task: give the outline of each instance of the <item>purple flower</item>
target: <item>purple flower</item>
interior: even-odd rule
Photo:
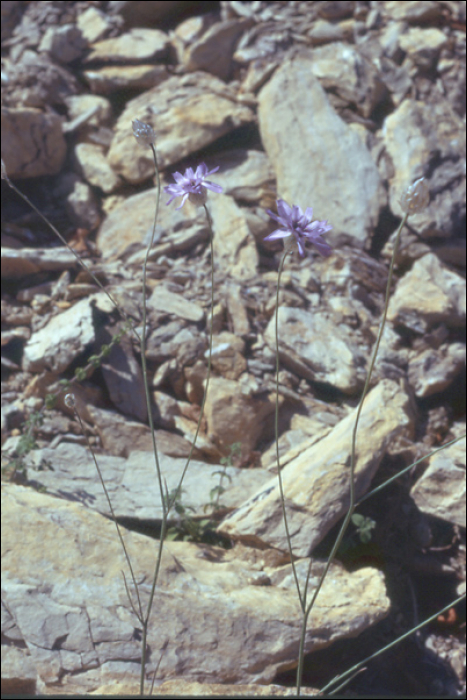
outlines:
[[[287,237],[291,235],[295,237],[301,257],[305,255],[304,243],[308,240],[315,246],[320,254],[327,257],[331,254],[332,249],[325,241],[321,239],[321,235],[334,228],[326,223],[327,221],[312,221],[312,217],[313,211],[311,207],[307,208],[304,214],[300,207],[295,205],[291,208],[284,200],[280,199],[276,201],[279,217],[270,210],[266,210],[268,214],[280,224],[280,227],[264,238],[264,240],[274,240]]]
[[[181,196],[183,197],[181,204],[177,209],[181,209],[188,197],[195,205],[203,205],[206,201],[207,193],[201,188],[206,188],[218,193],[222,192],[223,188],[205,179],[207,175],[214,173],[219,169],[219,166],[209,172],[205,163],[201,163],[194,172],[191,167],[187,168],[184,175],[176,171],[173,176],[177,184],[173,185],[168,185],[164,187],[165,192],[173,196],[167,202],[168,206],[174,198]]]

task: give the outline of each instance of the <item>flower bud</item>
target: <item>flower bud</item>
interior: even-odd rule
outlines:
[[[150,124],[144,123],[137,119],[132,121],[133,133],[136,139],[141,145],[148,146],[155,144],[155,134],[153,129]]]
[[[69,408],[74,409],[76,405],[76,402],[74,394],[66,394],[64,400],[65,405]]]
[[[424,178],[420,178],[407,188],[403,194],[399,202],[404,212],[411,214],[417,213],[426,208],[429,202],[429,190]]]

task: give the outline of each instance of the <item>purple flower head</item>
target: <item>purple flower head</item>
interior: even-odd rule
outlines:
[[[219,169],[219,166],[209,171],[205,163],[201,163],[194,172],[191,167],[186,169],[184,175],[176,171],[173,176],[177,184],[173,185],[168,185],[164,187],[165,192],[173,196],[167,202],[168,206],[174,198],[182,196],[182,200],[181,205],[176,209],[181,209],[188,197],[195,205],[201,205],[206,202],[207,192],[202,188],[206,188],[218,193],[222,192],[223,188],[205,179],[207,175],[214,173]]]
[[[287,237],[293,235],[297,243],[300,255],[304,257],[305,253],[304,243],[308,240],[315,246],[320,254],[327,257],[331,254],[332,249],[325,241],[321,239],[321,235],[334,228],[326,223],[328,221],[312,221],[312,217],[313,211],[311,207],[307,208],[304,214],[300,207],[295,205],[291,208],[284,200],[280,199],[276,201],[279,217],[270,210],[266,210],[268,214],[280,224],[280,227],[264,238],[264,240],[274,240]]]

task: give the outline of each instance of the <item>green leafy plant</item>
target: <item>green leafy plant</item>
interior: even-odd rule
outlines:
[[[356,529],[355,533],[359,538],[362,544],[366,544],[370,542],[372,537],[372,531],[376,526],[376,522],[370,518],[357,513],[354,513],[351,518],[351,521],[354,525]]]
[[[14,452],[15,456],[2,468],[2,473],[8,480],[18,482],[24,482],[26,479],[27,471],[24,459],[30,452],[38,447],[36,440],[36,431],[39,425],[43,424],[43,414],[39,411],[33,411],[24,422],[22,434],[18,441]]]
[[[210,501],[203,506],[204,513],[211,509],[210,517],[200,519],[192,517],[188,511],[195,512],[193,506],[185,506],[182,502],[182,493],[185,489],[175,489],[165,494],[164,499],[167,509],[173,508],[178,516],[178,522],[167,529],[166,540],[170,541],[177,540],[227,546],[228,540],[224,537],[216,533],[217,524],[213,515],[222,508],[220,499],[225,490],[223,480],[227,478],[231,482],[231,477],[226,470],[228,466],[233,466],[234,458],[241,454],[241,443],[232,443],[228,456],[221,458],[222,470],[217,470],[211,473],[220,476],[220,482],[210,490]]]

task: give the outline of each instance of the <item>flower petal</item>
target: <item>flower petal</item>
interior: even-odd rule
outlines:
[[[179,207],[176,207],[176,210],[178,210],[182,208],[187,199],[189,195],[189,193],[185,193],[183,196],[182,201]]]
[[[202,184],[201,182],[202,186],[203,186],[217,193],[221,193],[223,192],[223,188],[219,185],[213,183],[209,181],[204,181]]]
[[[314,238],[312,242],[315,247],[322,256],[327,257],[332,254],[332,248],[326,243],[322,240],[318,238]]]
[[[292,210],[288,204],[284,201],[284,200],[281,199],[277,200],[277,209],[280,216],[286,220],[286,221],[291,222],[292,216]]]
[[[264,240],[274,240],[287,237],[293,234],[290,233],[292,232],[281,230],[282,229],[277,229],[263,239]]]

